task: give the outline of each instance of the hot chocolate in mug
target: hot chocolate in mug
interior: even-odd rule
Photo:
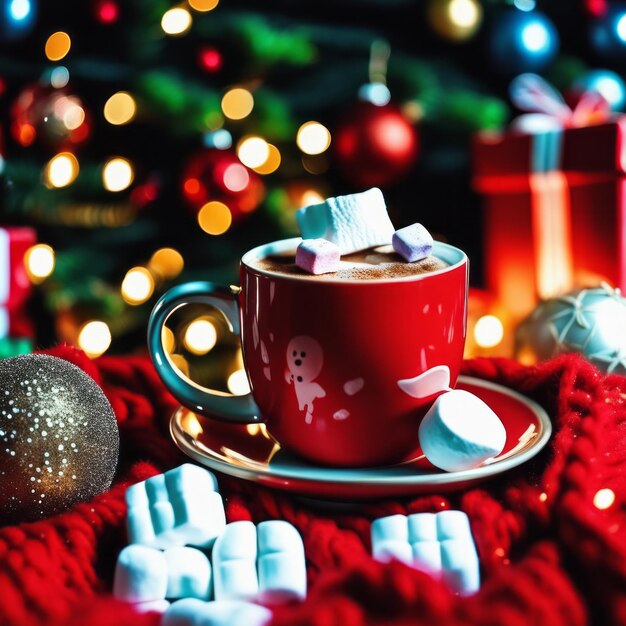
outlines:
[[[218,286],[209,282],[193,282],[174,287],[159,300],[151,315],[148,331],[148,343],[151,357],[166,387],[185,406],[208,417],[238,423],[265,422],[270,434],[285,448],[316,463],[347,467],[370,466],[401,462],[417,449],[419,422],[443,387],[455,385],[462,361],[466,330],[469,259],[460,249],[436,241],[432,253],[447,264],[446,268],[407,276],[371,279],[345,279],[266,270],[260,260],[294,251],[301,239],[289,239],[259,246],[246,253],[241,260],[239,289]],[[162,343],[162,329],[171,313],[189,302],[213,305],[223,313],[234,333],[240,334],[245,368],[252,393],[237,397],[203,388],[177,371]]]

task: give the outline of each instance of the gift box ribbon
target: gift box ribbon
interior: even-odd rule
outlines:
[[[531,136],[532,143],[530,168],[532,172],[550,172],[561,169],[563,150],[563,133],[565,129],[582,127],[609,121],[611,114],[610,104],[596,90],[583,93],[574,109],[568,106],[560,93],[539,75],[527,73],[514,78],[510,86],[510,98],[519,109],[531,112],[520,116],[513,123],[513,127]]]

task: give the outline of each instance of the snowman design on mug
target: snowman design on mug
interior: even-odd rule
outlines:
[[[322,348],[318,341],[308,336],[297,336],[290,341],[287,348],[286,355],[288,369],[285,373],[285,378],[289,385],[293,383],[300,411],[306,411],[305,422],[309,424],[312,422],[313,410],[313,404],[316,399],[325,397],[326,393],[319,383],[315,382],[322,369],[323,363],[323,353]]]

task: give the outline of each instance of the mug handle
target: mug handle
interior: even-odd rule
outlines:
[[[235,287],[226,288],[207,281],[196,281],[176,286],[167,291],[159,300],[152,311],[148,326],[148,347],[151,358],[163,383],[173,396],[186,407],[207,416],[233,423],[245,424],[262,422],[260,411],[251,394],[234,395],[206,388],[192,381],[176,370],[163,344],[162,329],[169,318],[178,308],[191,303],[201,303],[215,307],[223,314],[231,331],[240,336],[239,306]]]

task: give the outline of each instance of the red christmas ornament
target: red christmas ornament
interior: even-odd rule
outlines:
[[[255,210],[264,197],[265,189],[263,183],[258,175],[244,166],[232,151],[226,150],[209,149],[191,157],[184,169],[182,179],[182,193],[188,205],[196,212],[206,203],[210,201],[220,201],[228,206],[234,218],[238,216]]]
[[[91,133],[91,122],[90,117],[79,97],[70,93],[65,88],[55,88],[37,83],[25,87],[11,106],[11,135],[20,145],[27,147],[33,144],[36,140],[55,149],[70,149],[86,140]]]
[[[383,186],[396,181],[408,172],[414,164],[418,155],[419,141],[417,130],[396,106],[391,104],[379,106],[367,101],[359,101],[340,122],[333,135],[334,154],[339,168],[348,181],[360,187]]]

